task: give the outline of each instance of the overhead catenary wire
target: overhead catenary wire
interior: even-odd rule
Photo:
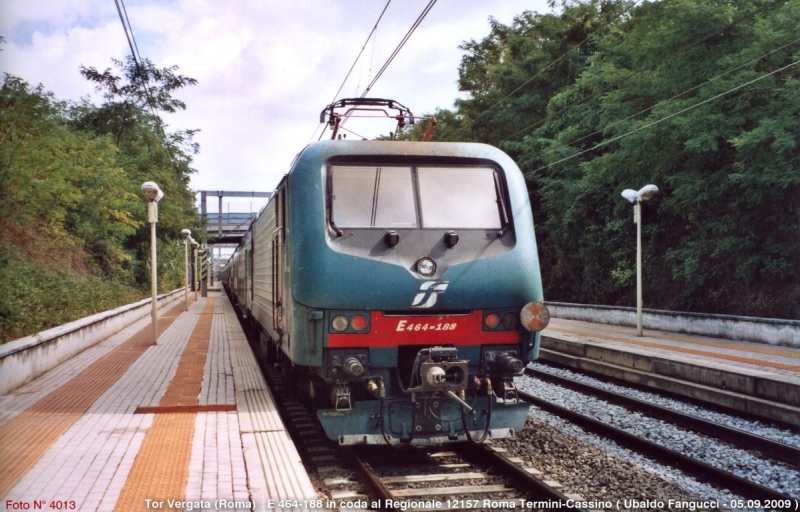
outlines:
[[[378,26],[390,4],[392,0],[388,0],[382,11],[369,34],[357,56],[349,70],[330,103],[333,104],[346,83],[349,77],[364,51],[367,45],[377,30]],[[320,123],[314,131],[309,142],[315,138],[317,132],[324,123]],[[322,134],[320,134],[321,139]]]
[[[132,39],[132,33],[129,32],[129,28],[126,23],[125,18],[126,14],[123,16],[123,10],[120,4],[120,0],[114,0],[119,17],[131,52],[131,54],[138,69],[141,68],[137,58],[137,54],[134,49],[134,45]]]
[[[660,105],[678,98],[707,85],[721,78],[788,47],[800,42],[800,37],[794,40],[749,61],[712,78],[704,82],[675,95],[665,100],[660,101],[649,107],[641,110],[623,119],[614,122],[589,134],[573,140],[556,148],[546,149],[542,151],[543,156],[549,154],[559,149],[570,147],[574,144],[588,138],[606,131],[622,123],[652,110]]]
[[[127,26],[130,32],[132,42],[135,49],[135,55],[138,56],[139,61],[143,60],[141,56],[135,36],[132,29],[132,26],[129,19],[126,7],[123,0],[119,0],[119,4],[122,8]]]
[[[360,96],[360,98],[365,98],[372,88],[375,85],[406,43],[410,38],[428,14],[435,4],[437,0],[430,0],[426,6],[389,57],[377,73],[373,79]],[[340,126],[344,124],[350,118],[349,114],[346,114]]]
[[[155,111],[154,102],[150,94],[145,73],[144,68],[140,61],[142,60],[133,32],[124,4],[124,0],[114,0],[131,52],[132,57],[138,73],[143,90],[147,99],[148,104],[154,117],[158,118]]]
[[[397,55],[433,7],[437,0],[430,0],[430,1],[398,45],[370,83],[365,89],[360,97],[364,98],[386,70]]]
[[[694,109],[698,107],[757,82],[763,79],[783,71],[800,63],[800,59],[787,65],[730,89],[714,96],[701,101],[691,106],[659,119],[645,124],[624,134],[612,138],[602,142],[592,147],[539,168],[525,173],[526,178],[535,173],[584,154],[638,132]]]
[[[155,101],[152,96],[149,89],[149,82],[143,66],[141,63],[142,59],[138,49],[134,33],[127,14],[127,10],[124,5],[124,0],[114,0],[125,34],[137,72],[138,78],[154,120],[156,133],[160,137],[166,151],[171,155],[170,145],[163,127],[161,120],[156,111]],[[178,171],[172,166],[177,177]]]
[[[429,2],[415,21],[392,53],[360,96],[362,98],[364,98],[381,77],[394,59],[419,26],[436,3],[437,0],[430,0]],[[349,117],[347,114],[340,125],[347,121]],[[319,125],[312,136],[312,141],[314,136],[319,128]],[[324,129],[319,138],[321,139]]]
[[[377,30],[379,24],[390,4],[392,0],[388,0],[386,4],[372,29],[362,47],[340,86],[330,103],[335,102],[349,77],[364,51],[367,45]]]
[[[599,91],[568,105],[556,112],[507,136],[506,139],[511,139],[521,133],[534,129],[550,120],[559,116],[576,106],[580,105],[594,99],[615,87],[665,62],[675,56],[699,45],[724,31],[732,28],[744,21],[751,18],[764,11],[780,3],[786,2],[786,0],[775,0],[730,23],[724,25],[713,32],[693,42],[683,46],[671,53],[638,70],[631,73],[607,85]]]

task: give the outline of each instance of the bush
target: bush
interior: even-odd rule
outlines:
[[[4,244],[0,249],[0,279],[6,286],[0,302],[0,344],[94,314],[138,301],[149,296],[148,292],[111,279],[94,276],[75,276],[66,271],[60,271],[36,264],[17,248]]]

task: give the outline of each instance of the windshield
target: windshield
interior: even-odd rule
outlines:
[[[493,167],[375,166],[356,166],[334,165],[330,167],[331,183],[331,219],[337,228],[411,228],[478,229],[502,229],[502,204],[498,195],[497,172]]]
[[[425,167],[418,169],[418,174],[423,227],[430,228],[456,228],[501,229],[500,211],[495,181],[495,170],[487,167],[477,168],[447,168]]]
[[[413,194],[411,169],[406,167],[359,167],[337,166],[332,169],[333,180],[332,185],[333,220],[337,227],[363,228],[415,227],[418,225]]]

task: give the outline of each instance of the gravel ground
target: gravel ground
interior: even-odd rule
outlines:
[[[527,467],[534,467],[543,472],[542,479],[558,481],[563,486],[562,493],[581,495],[588,503],[586,508],[597,510],[692,510],[733,509],[730,504],[741,497],[699,482],[677,470],[664,466],[584,430],[536,407],[531,407],[526,428],[516,438],[494,442],[509,450],[510,456],[523,458]],[[765,460],[758,455],[670,425],[555,385],[525,377],[517,380],[517,385],[523,390],[631,432],[794,497],[800,497],[800,471],[781,463]],[[796,446],[800,446],[800,434],[704,409],[700,407],[652,394],[607,383],[573,372],[536,364],[535,368],[631,396]],[[706,501],[706,508],[697,506]]]
[[[562,387],[526,377],[519,381],[520,389],[604,422],[694,458],[790,496],[800,496],[800,471],[786,464],[766,459],[758,453],[741,449],[727,443],[716,440],[625,409]],[[746,430],[761,435],[773,430],[780,431],[718,413],[709,414],[701,408],[692,406],[692,411],[686,413],[728,425],[735,422]],[[800,442],[800,435],[781,432],[780,441]],[[641,399],[653,403],[660,398],[651,394]],[[672,405],[660,404],[674,409],[675,400],[669,400]]]
[[[702,407],[651,393],[602,381],[589,376],[567,370],[536,363],[531,363],[529,367],[580,382],[590,384],[596,387],[635,398],[691,415],[698,416],[722,424],[790,445],[800,447],[800,433],[775,427],[759,421],[751,421],[722,413],[707,410]]]
[[[545,479],[557,480],[564,485],[564,493],[578,493],[589,501],[613,501],[616,508],[618,499],[622,508],[642,510],[676,510],[668,505],[670,500],[710,500],[724,508],[739,496],[698,482],[676,470],[654,462],[539,409],[532,406],[527,427],[517,438],[497,442],[529,464],[545,473]],[[762,458],[758,455],[684,430],[564,388],[524,377],[516,383],[523,390],[649,439],[792,496],[800,496],[800,473],[794,468]],[[605,383],[567,371],[536,365],[540,369],[581,380],[589,379],[596,385],[617,391],[622,388],[639,398],[736,427],[796,445],[800,442],[798,434],[704,410],[698,407]],[[665,502],[662,507],[652,501]],[[601,505],[597,509],[609,508]]]
[[[640,506],[638,510],[672,510],[668,505],[670,499],[684,501],[700,498],[702,494],[692,494],[670,480],[666,472],[661,472],[650,463],[616,452],[608,451],[607,446],[599,446],[586,438],[586,434],[574,431],[575,427],[533,407],[525,428],[516,438],[494,442],[508,450],[510,455],[524,459],[527,467],[534,467],[544,473],[540,478],[547,480],[555,480],[565,487],[560,490],[567,494],[577,493],[587,501],[596,502],[592,509],[616,510],[618,499],[622,509],[634,508],[624,506],[625,502],[644,502],[663,501],[665,506]],[[614,505],[608,508],[597,502],[610,502]]]

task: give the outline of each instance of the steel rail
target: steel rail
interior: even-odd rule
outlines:
[[[748,499],[767,500],[789,500],[795,504],[794,498],[726,471],[639,437],[590,417],[575,412],[524,392],[519,392],[519,397],[535,406],[557,415],[594,433],[606,437],[623,446],[645,455],[667,466],[673,467],[690,475],[700,481],[728,489],[735,494]]]
[[[466,459],[473,460],[499,470],[503,476],[511,480],[518,489],[523,489],[538,499],[560,502],[565,509],[570,498],[547,484],[542,480],[529,473],[523,468],[504,455],[493,450],[490,445],[483,445],[479,446],[463,443],[452,446],[453,450]],[[569,510],[584,510],[577,508],[572,508]]]
[[[579,382],[531,368],[525,368],[525,375],[555,384],[583,393],[592,395],[630,410],[641,412],[647,415],[686,429],[731,443],[743,449],[755,449],[772,458],[800,468],[800,448],[756,435],[742,430],[712,422],[704,419],[610,391],[588,384]]]
[[[466,466],[474,465],[483,467],[479,472],[489,469],[497,471],[497,475],[508,480],[523,497],[511,499],[506,497],[498,501],[513,502],[519,507],[522,502],[538,502],[559,503],[563,509],[571,499],[528,472],[501,453],[496,452],[491,445],[478,445],[466,443],[453,443],[445,446],[465,461],[470,462]],[[343,456],[359,474],[367,487],[372,500],[379,500],[380,505],[376,510],[386,510],[393,509],[386,504],[403,499],[397,497],[386,485],[376,471],[375,467],[363,456],[371,453],[363,447],[360,449],[339,447]],[[421,456],[422,452],[409,453],[406,449],[397,454],[399,458],[394,461],[394,465],[401,464],[397,467],[414,467],[415,456]],[[437,487],[426,489],[432,497],[437,494]],[[469,494],[470,486],[465,486],[464,493]],[[418,462],[424,468],[431,463]],[[583,510],[573,506],[571,510],[579,511]],[[375,455],[374,450],[370,455]]]
[[[350,447],[340,447],[341,452],[346,460],[357,470],[368,488],[373,501],[378,500],[381,505],[375,508],[377,510],[389,510],[384,504],[395,499],[393,494],[374,471],[371,466],[365,461]]]

